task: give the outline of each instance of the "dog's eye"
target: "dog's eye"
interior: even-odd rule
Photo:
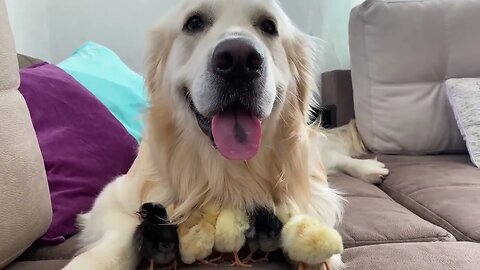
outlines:
[[[269,35],[274,36],[278,35],[278,33],[276,25],[271,19],[266,19],[261,22],[260,27],[263,32]]]
[[[203,20],[200,16],[196,15],[194,15],[188,19],[184,26],[184,31],[186,31],[190,33],[196,33],[201,31],[205,28],[205,24]]]

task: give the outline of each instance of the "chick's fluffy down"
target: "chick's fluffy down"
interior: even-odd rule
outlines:
[[[224,209],[226,210],[221,211],[218,217],[216,225],[215,240],[215,249],[219,252],[224,253],[233,252],[237,252],[244,246],[246,239],[245,234],[249,227],[249,220],[247,215],[245,211],[229,209]]]
[[[185,222],[178,225],[179,245],[180,253],[182,261],[187,264],[191,264],[196,261],[204,259],[209,256],[212,252],[215,240],[215,225],[218,213],[218,208],[209,205],[199,210],[195,213]]]
[[[321,264],[335,254],[340,254],[343,250],[343,245],[341,236],[337,231],[324,225],[319,220],[307,216],[302,215],[298,216],[294,216],[283,228],[282,233],[282,246],[284,251],[291,260],[305,263],[309,265],[316,265]]]
[[[179,230],[179,234],[183,236],[179,238],[180,242],[180,254],[183,262],[187,264],[191,264],[198,260],[204,259],[209,256],[212,252],[212,248],[214,244],[214,240],[215,228],[210,224],[203,222],[192,227],[185,231]]]

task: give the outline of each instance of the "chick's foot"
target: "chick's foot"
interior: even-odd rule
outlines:
[[[155,270],[155,264],[154,259],[150,259],[149,270]]]
[[[266,252],[264,256],[261,258],[253,260],[255,259],[251,259],[251,262],[255,263],[264,262],[268,262],[269,260],[269,252]]]
[[[250,252],[247,257],[246,257],[241,261],[244,263],[254,262],[253,261],[253,259],[252,258],[255,253],[255,251],[250,251]]]
[[[174,260],[172,264],[169,266],[167,266],[160,269],[162,270],[176,270],[178,265],[177,264],[177,260]]]
[[[233,267],[252,267],[252,265],[248,264],[245,263],[241,261],[239,257],[237,252],[232,253],[234,254],[235,261],[230,265]]]
[[[222,261],[222,256],[218,256],[218,257],[208,260],[207,259],[201,260],[198,262],[203,265],[213,266],[217,266],[217,264],[215,263]]]

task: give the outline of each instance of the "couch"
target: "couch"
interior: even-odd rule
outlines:
[[[480,170],[472,166],[467,153],[426,155],[406,155],[402,154],[388,155],[377,154],[379,160],[385,163],[390,170],[390,174],[384,182],[377,186],[368,184],[341,173],[328,177],[331,184],[344,193],[347,200],[345,216],[339,229],[343,237],[345,249],[343,257],[348,269],[381,270],[406,269],[452,269],[473,270],[480,269],[480,176]],[[17,89],[19,84],[18,67],[31,65],[39,60],[16,55],[3,1],[0,1],[0,203],[0,266],[8,270],[60,270],[76,252],[76,236],[57,246],[41,247],[31,244],[45,232],[51,220],[51,210],[47,183],[41,155],[26,105]],[[334,119],[329,119],[329,123],[344,124],[354,117],[354,81],[350,70],[338,70],[322,74],[322,92],[323,100]],[[256,265],[253,269],[289,269],[280,254],[270,262]],[[215,269],[231,269],[226,264]]]

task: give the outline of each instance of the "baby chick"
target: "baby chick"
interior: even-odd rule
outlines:
[[[177,234],[177,226],[169,222],[166,210],[161,204],[145,203],[141,207],[138,213],[142,221],[140,225],[138,225],[134,235],[134,242],[142,260],[149,260],[150,263],[149,270],[155,270],[155,264],[172,264],[169,268],[176,269],[176,257],[178,253],[178,248],[179,242]]]
[[[326,226],[316,219],[305,215],[300,215],[294,216],[284,225],[281,235],[282,237],[282,247],[287,256],[292,260],[299,263],[298,269],[301,270],[305,269],[305,264],[313,266],[324,264],[327,270],[331,269],[328,261],[334,254],[340,254],[343,250],[343,246],[342,239],[339,233],[334,229]]]
[[[178,225],[178,234],[180,242],[180,254],[183,262],[187,264],[191,264],[197,261],[203,264],[207,264],[212,265],[214,261],[218,260],[219,258],[208,261],[205,259],[212,254],[215,240],[215,226],[219,212],[218,208],[213,205],[207,205],[204,207],[197,210],[184,222]]]
[[[238,253],[244,245],[246,241],[246,233],[250,226],[248,216],[245,211],[234,209],[223,209],[220,213],[216,222],[215,241],[215,248],[218,252],[225,253],[233,253],[235,259],[231,266],[244,267],[250,267],[252,266],[242,262],[239,257]]]
[[[275,215],[273,211],[267,208],[259,207],[250,217],[250,226],[251,226],[246,235],[248,248],[249,246],[250,253],[244,261],[245,262],[255,262],[268,261],[268,257],[270,253],[281,248],[281,232],[283,225],[279,218]],[[258,249],[266,254],[263,257],[257,260],[253,260],[252,256]]]

